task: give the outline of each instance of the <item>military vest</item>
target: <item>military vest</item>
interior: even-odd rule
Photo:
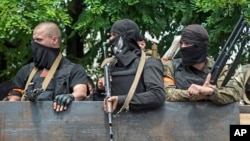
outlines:
[[[127,95],[132,83],[133,83],[137,69],[137,68],[139,64],[140,59],[138,56],[132,63],[126,67],[117,67],[116,65],[116,61],[111,62],[110,67],[111,73],[110,73],[112,77],[111,86],[112,87],[111,92],[112,96],[115,95]],[[141,77],[138,83],[138,84],[137,88],[135,92],[144,92],[145,90],[145,89],[143,81],[143,77]]]
[[[59,67],[59,69],[57,69],[54,76],[51,80],[45,91],[37,97],[37,101],[52,101],[56,95],[63,94],[71,93],[73,91],[71,90],[70,89],[70,76],[71,70],[73,67],[75,65],[68,60],[64,58],[63,58],[61,63]],[[44,79],[44,77],[40,77],[42,70],[39,70],[35,75],[32,80],[32,85],[29,85],[27,89],[27,91],[42,87],[42,83]],[[30,67],[30,73],[34,66],[33,62],[32,64],[31,62],[29,69]]]
[[[175,84],[177,89],[188,89],[192,83],[193,84],[203,85],[204,82],[207,76],[207,74],[201,71],[196,69],[193,67],[184,67],[181,62],[181,59],[176,59],[171,62],[173,62],[174,74]]]

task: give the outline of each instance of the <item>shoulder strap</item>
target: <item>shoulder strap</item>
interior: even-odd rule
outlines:
[[[111,62],[115,59],[115,56],[111,56],[113,57],[107,58],[104,60],[103,61],[101,65],[101,69],[102,68],[107,64]]]
[[[31,72],[26,83],[24,91],[28,88],[28,84],[29,84],[36,73],[38,69],[35,67],[34,67]],[[25,94],[23,94],[21,98],[21,101],[24,101],[25,99]]]
[[[59,65],[60,61],[62,57],[62,55],[63,54],[59,53],[56,59],[53,63],[52,66],[48,72],[48,73],[45,78],[42,84],[42,89],[45,90],[46,90],[47,87],[51,79],[54,75],[55,72]]]
[[[141,76],[145,63],[146,59],[146,55],[144,51],[141,51],[141,56],[137,71],[133,82],[131,86],[127,96],[123,105],[116,115],[120,115],[118,114],[125,109],[126,109],[127,112],[129,109],[129,104],[134,94],[135,90],[137,87],[139,80],[140,76]]]
[[[249,76],[250,78],[250,69],[249,69],[246,74],[244,78],[246,79],[244,79],[244,83],[243,87],[245,87],[246,84],[248,79],[250,79]],[[250,102],[246,95],[246,92],[244,92],[243,95],[243,99],[246,104],[250,104]]]
[[[42,84],[42,89],[45,90],[46,90],[47,87],[57,68],[59,65],[60,61],[62,57],[62,54],[59,53],[56,59],[53,63],[44,80]],[[37,71],[38,70],[37,67],[34,67],[32,70],[30,75],[29,76],[25,86],[24,93],[28,87],[29,84],[33,78]],[[24,101],[25,99],[25,94],[23,94],[21,100]]]

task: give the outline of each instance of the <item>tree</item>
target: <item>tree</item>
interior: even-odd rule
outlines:
[[[60,24],[61,28],[65,28],[66,25],[70,25],[71,19],[67,13],[66,4],[64,1],[58,0],[39,0],[35,1],[31,0],[11,0],[13,1],[6,0],[2,0],[0,4],[0,15],[1,19],[0,22],[0,57],[1,55],[0,62],[1,62],[0,69],[0,74],[1,80],[11,79],[19,68],[31,60],[31,52],[30,43],[32,39],[32,35],[31,34],[34,26],[40,22],[45,21],[53,21]]]
[[[191,2],[193,6],[192,7],[194,10],[200,12],[205,13],[209,13],[206,17],[205,21],[206,27],[208,30],[210,34],[210,48],[209,52],[216,58],[220,49],[219,47],[222,47],[225,43],[226,41],[233,29],[241,14],[242,15],[246,18],[245,19],[249,21],[250,17],[250,2],[246,0],[211,0],[212,1],[204,0],[192,0]],[[249,44],[245,47],[245,51],[242,58],[241,63],[243,64],[250,63],[250,59],[249,52],[250,54]]]
[[[63,45],[62,49],[66,49],[66,56],[75,63],[80,63],[86,68],[89,75],[98,77],[103,72],[99,68],[98,64],[103,60],[102,47],[107,40],[111,25],[118,19],[127,18],[134,20],[140,27],[142,34],[149,33],[153,37],[160,41],[156,42],[160,56],[168,49],[175,35],[179,35],[183,27],[189,24],[195,23],[204,25],[210,35],[209,53],[215,58],[232,31],[240,15],[243,14],[248,21],[250,18],[250,5],[248,0],[166,0],[89,0],[35,0],[2,0],[0,4],[0,14],[1,18],[0,23],[0,76],[1,80],[11,79],[19,68],[31,60],[30,43],[32,30],[37,23],[44,21],[54,21],[59,24],[63,32]],[[250,51],[247,47],[241,63],[250,63],[249,55]],[[155,41],[147,40],[147,48],[149,48]]]
[[[101,43],[106,41],[108,32],[113,22],[118,19],[129,18],[138,23],[143,33],[148,32],[154,37],[160,40],[158,44],[158,48],[160,55],[163,55],[170,45],[173,39],[174,35],[179,35],[182,28],[187,25],[195,23],[204,25],[210,35],[209,54],[216,58],[227,39],[228,38],[241,14],[245,16],[246,20],[250,18],[250,5],[248,1],[244,0],[233,0],[229,1],[225,0],[156,0],[146,0],[142,1],[138,0],[121,0],[117,1],[105,0],[85,0],[86,7],[82,12],[77,22],[74,26],[74,29],[78,31],[90,49],[91,54],[86,54],[84,60],[92,59],[96,55],[100,63],[103,58],[99,52],[102,45]],[[249,54],[249,50],[246,46],[245,56],[245,61],[243,58],[242,63],[250,63]],[[153,43],[148,40],[148,47]],[[100,34],[100,38],[96,39],[99,32]]]

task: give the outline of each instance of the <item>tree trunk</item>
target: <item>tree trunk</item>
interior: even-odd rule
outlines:
[[[66,48],[67,56],[73,56],[78,58],[82,58],[84,54],[83,51],[83,43],[79,40],[81,39],[78,33],[79,32],[75,32],[71,37],[67,39],[67,46]],[[83,7],[82,2],[82,0],[73,0],[75,1],[70,1],[68,7],[68,12],[69,14],[72,19],[72,26],[78,19],[78,17],[81,12]],[[66,32],[68,36],[72,34],[73,29],[70,27],[66,27]]]

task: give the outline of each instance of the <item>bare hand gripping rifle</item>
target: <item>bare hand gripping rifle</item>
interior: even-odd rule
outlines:
[[[111,96],[111,91],[110,78],[108,65],[110,64],[108,62],[105,66],[104,64],[104,75],[105,85],[105,89],[106,99],[110,98]],[[108,117],[109,129],[110,137],[110,141],[113,141],[113,136],[112,121],[112,103],[107,101],[107,113]],[[103,49],[104,55],[104,59],[106,59],[106,48],[104,45]]]
[[[243,16],[240,16],[240,17],[233,31],[230,35],[222,50],[221,54],[218,57],[215,63],[215,64],[211,70],[211,78],[210,83],[214,85],[216,84],[220,74],[226,64],[226,63],[230,56],[232,56],[233,51],[236,42],[239,38],[240,34],[244,31],[244,29],[246,30],[243,36],[240,47],[239,46],[238,51],[234,60],[224,80],[223,81],[222,86],[225,86],[233,74],[236,68],[240,62],[240,58],[242,54],[244,48],[248,40],[249,25],[248,25],[246,20],[244,20]]]

